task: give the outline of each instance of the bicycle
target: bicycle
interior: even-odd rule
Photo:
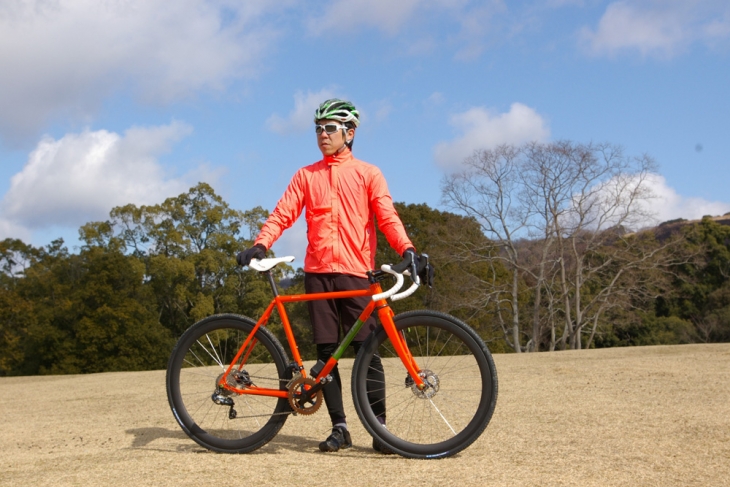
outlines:
[[[190,438],[205,448],[221,453],[246,453],[258,449],[274,438],[290,415],[311,415],[319,409],[323,401],[322,387],[333,378],[329,374],[369,316],[376,310],[381,323],[362,345],[354,361],[351,384],[353,400],[357,414],[368,433],[397,454],[411,458],[441,458],[456,454],[471,445],[485,430],[495,409],[498,385],[495,365],[488,349],[478,335],[466,324],[454,317],[440,312],[421,310],[395,315],[387,302],[405,298],[415,292],[420,283],[418,276],[410,276],[414,284],[398,295],[405,278],[386,265],[368,273],[370,289],[299,295],[280,295],[270,270],[280,263],[294,261],[294,256],[253,260],[249,266],[267,276],[274,296],[259,321],[235,314],[214,315],[192,325],[179,339],[169,359],[166,380],[168,400],[177,422]],[[318,361],[308,374],[305,369],[283,304],[290,302],[351,297],[372,296],[369,304],[327,362]],[[289,359],[280,341],[265,327],[275,307],[278,312],[293,360]],[[387,425],[383,426],[376,416],[386,406],[368,396],[381,387],[386,389]],[[372,358],[380,357],[385,376],[368,377]],[[380,283],[394,276],[397,282],[384,292]]]

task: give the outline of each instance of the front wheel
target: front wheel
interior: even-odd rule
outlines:
[[[246,453],[261,447],[276,435],[291,412],[287,400],[263,395],[238,394],[218,385],[223,375],[254,328],[256,323],[248,318],[236,315],[216,315],[205,319],[191,326],[182,336],[173,350],[168,365],[166,381],[169,404],[177,421],[188,436],[202,446],[211,450],[226,453]],[[278,340],[264,328],[259,328],[254,338],[254,345],[231,371],[225,381],[237,389],[255,388],[284,389],[291,375],[287,367],[287,356]]]
[[[489,351],[481,339],[468,325],[449,315],[425,310],[405,313],[394,317],[396,328],[404,338],[420,370],[419,374],[427,385],[427,389],[419,390],[410,376],[382,327],[373,332],[358,353],[352,372],[352,394],[356,410],[364,426],[373,437],[397,453],[410,458],[439,458],[453,455],[466,448],[480,436],[491,419],[497,400],[497,378],[495,365]]]

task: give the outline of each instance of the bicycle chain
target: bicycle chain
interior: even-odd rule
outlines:
[[[281,415],[287,415],[296,414],[295,412],[290,410],[290,411],[275,413],[248,415],[237,416],[236,419],[250,418],[261,417],[269,417]],[[248,375],[249,379],[254,379],[271,380],[271,377],[265,376]],[[281,384],[281,382],[287,382],[287,389],[288,389],[293,380],[279,378],[278,380]],[[302,375],[298,374],[296,375],[300,377]]]
[[[308,405],[300,406],[296,400],[301,393],[302,387],[310,388],[318,383],[312,378],[302,378],[301,373],[295,373],[292,379],[286,379],[278,378],[279,383],[286,382],[286,388],[288,391],[288,401],[292,410],[278,413],[238,416],[237,418],[269,417],[279,415],[289,415],[294,414],[311,415],[318,411],[322,404],[323,400],[323,394],[321,390],[316,393],[310,400]],[[271,380],[271,377],[251,375],[247,375],[249,380],[258,379],[267,380]]]

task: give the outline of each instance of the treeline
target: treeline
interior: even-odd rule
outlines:
[[[234,210],[203,182],[189,191],[155,206],[126,206],[113,209],[107,221],[87,223],[79,230],[82,246],[72,254],[60,239],[40,249],[11,238],[0,242],[0,375],[64,374],[164,368],[175,339],[196,320],[217,313],[237,313],[258,318],[272,296],[266,282],[256,273],[236,267],[235,254],[249,245],[268,214],[262,207],[243,212]],[[426,307],[456,314],[475,328],[495,352],[515,351],[515,341],[522,350],[549,350],[550,334],[562,334],[566,320],[559,303],[536,295],[555,291],[543,282],[539,288],[530,273],[513,273],[504,259],[505,250],[495,240],[487,238],[478,219],[432,209],[425,205],[395,204],[418,251],[428,253],[437,269],[434,289],[420,289],[414,297],[393,304],[396,311]],[[630,282],[619,284],[633,291],[576,335],[580,346],[602,347],[623,345],[666,344],[730,340],[730,228],[705,217],[700,223],[664,226],[662,235],[651,230],[635,236],[653,248],[672,253],[671,265],[658,271],[656,267],[634,268]],[[304,358],[314,357],[307,307],[301,302],[287,309]],[[285,267],[277,276],[285,293],[303,293],[303,271]],[[515,241],[515,249],[534,256],[546,245],[540,238]],[[400,260],[379,234],[377,264]],[[589,299],[601,290],[590,278],[583,285],[583,299]],[[603,256],[627,238],[602,240]],[[270,328],[281,337],[281,327],[275,314]],[[567,341],[565,348],[578,348],[574,342]]]
[[[235,261],[236,252],[250,243],[246,238],[268,214],[259,208],[246,212],[232,210],[207,184],[199,184],[188,192],[158,205],[137,207],[130,205],[113,209],[108,221],[88,223],[79,230],[82,247],[72,255],[60,239],[43,248],[35,248],[17,240],[6,240],[0,244],[1,285],[0,290],[0,374],[84,373],[105,371],[164,368],[175,339],[196,320],[215,313],[231,312],[255,315],[267,300],[266,286],[254,273],[238,271]]]

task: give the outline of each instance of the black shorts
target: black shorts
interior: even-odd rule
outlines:
[[[353,326],[365,307],[369,304],[371,296],[326,300],[316,300],[307,302],[313,333],[313,340],[314,344],[338,343]],[[304,280],[306,294],[341,291],[367,289],[369,285],[368,279],[344,274],[330,273],[307,273]],[[365,323],[355,338],[355,341],[364,341],[377,324],[375,318],[372,314]]]

